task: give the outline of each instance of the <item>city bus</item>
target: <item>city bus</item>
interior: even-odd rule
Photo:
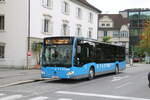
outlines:
[[[109,73],[115,73],[117,74],[122,70],[126,68],[125,53],[125,47],[110,44],[99,42],[95,40],[78,37],[46,37],[48,38],[44,38],[44,40],[41,61],[42,61],[41,66],[41,76],[42,78],[59,79],[79,79],[84,78],[93,79],[95,76],[104,74]]]

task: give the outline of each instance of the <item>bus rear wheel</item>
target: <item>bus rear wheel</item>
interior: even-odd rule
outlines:
[[[93,67],[91,67],[89,73],[88,79],[90,80],[94,79],[95,76],[95,72]]]

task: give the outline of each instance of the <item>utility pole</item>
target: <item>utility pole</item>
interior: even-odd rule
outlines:
[[[28,44],[27,47],[27,69],[29,69],[29,57],[28,53],[30,52],[30,0],[28,0],[28,31],[27,44]]]

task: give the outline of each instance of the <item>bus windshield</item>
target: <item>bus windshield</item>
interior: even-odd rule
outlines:
[[[46,67],[71,67],[72,61],[72,45],[47,45],[44,50],[43,54],[42,65]]]

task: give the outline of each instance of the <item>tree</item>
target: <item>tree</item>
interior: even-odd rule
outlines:
[[[134,55],[135,56],[140,57],[144,57],[144,49],[139,46],[135,46],[133,47]]]
[[[111,37],[109,36],[105,36],[104,35],[103,40],[102,42],[111,43],[111,40],[110,42]]]
[[[32,43],[32,50],[35,55],[36,59],[36,64],[40,64],[40,53],[42,48],[42,44],[40,43],[34,43],[36,42]]]
[[[141,40],[139,46],[141,48],[150,56],[150,20],[146,20],[148,21],[145,21],[144,25],[144,29],[142,35],[141,36]]]

